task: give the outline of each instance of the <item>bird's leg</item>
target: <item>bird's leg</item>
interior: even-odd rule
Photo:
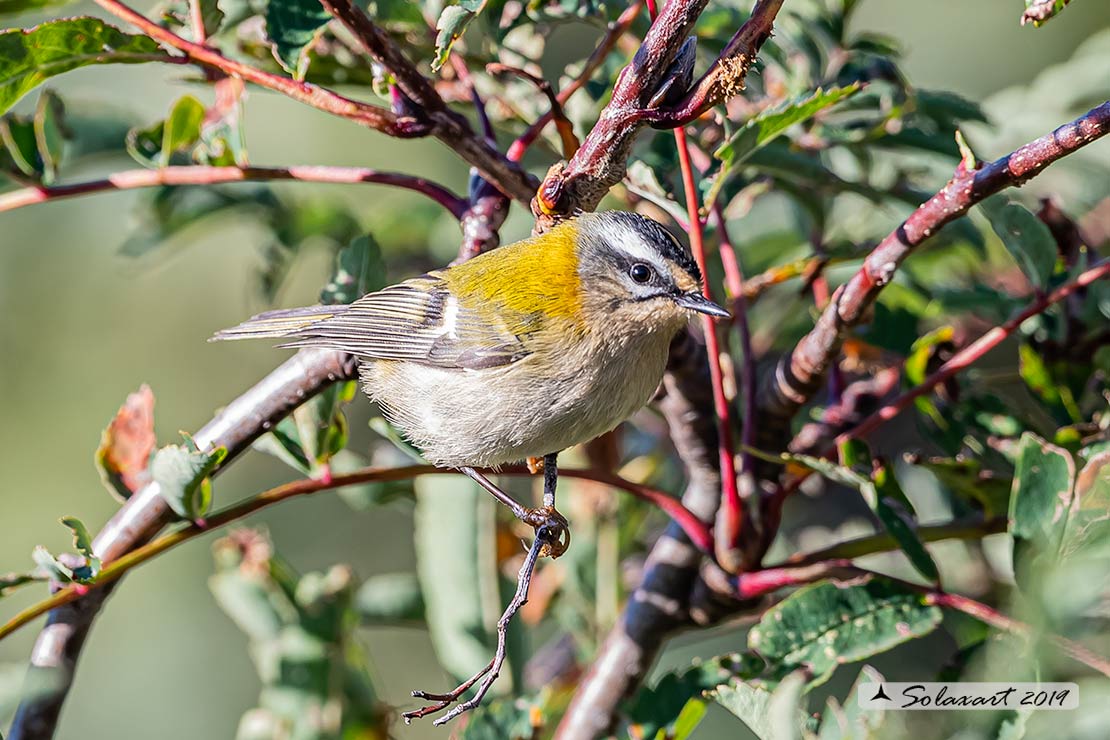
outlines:
[[[413,711],[403,713],[402,717],[407,724],[416,719],[441,711],[460,699],[470,688],[479,684],[473,697],[457,705],[433,723],[438,726],[478,706],[498,676],[506,658],[507,629],[512,619],[520,608],[526,603],[531,579],[542,550],[557,542],[559,535],[546,525],[538,528],[536,537],[519,572],[517,588],[514,596],[497,623],[497,644],[494,658],[483,669],[448,693],[436,694],[420,691],[413,691],[412,696],[432,703]]]
[[[555,490],[558,476],[557,469],[557,452],[544,456],[544,484],[543,505],[538,508],[525,507],[507,494],[482,473],[471,467],[460,467],[460,471],[469,477],[511,510],[514,516],[534,529],[539,537],[541,528],[547,528],[549,540],[539,554],[556,558],[562,555],[570,545],[570,533],[568,523],[564,516],[555,509]]]

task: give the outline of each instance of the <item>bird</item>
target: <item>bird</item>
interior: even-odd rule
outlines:
[[[559,452],[610,431],[652,399],[661,381],[671,343],[695,312],[724,319],[730,313],[702,294],[703,276],[689,251],[659,222],[633,212],[580,213],[543,233],[365,295],[347,305],[325,305],[269,311],[215,334],[212,340],[277,339],[280,347],[334,349],[358,357],[361,386],[393,425],[435,466],[456,469],[472,478],[532,527],[557,533],[546,554],[556,557],[570,544],[566,520],[555,510],[556,461]],[[544,506],[535,510],[517,503],[479,471],[538,457],[544,462]]]

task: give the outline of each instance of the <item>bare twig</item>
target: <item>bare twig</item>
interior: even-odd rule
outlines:
[[[759,398],[760,433],[756,439],[758,448],[773,451],[782,449],[789,434],[789,425],[795,414],[816,392],[828,368],[836,356],[846,330],[860,322],[884,286],[890,282],[898,266],[917,247],[948,223],[965,214],[973,205],[1004,188],[1021,185],[1054,162],[1110,132],[1110,105],[1108,101],[1079,118],[995,161],[981,166],[966,159],[960,163],[953,178],[935,195],[921,206],[867,256],[861,269],[835,293],[814,327],[779,364]],[[773,470],[760,475],[764,478],[774,474]]]
[[[565,105],[571,96],[586,84],[620,38],[628,30],[643,7],[643,0],[636,0],[627,7],[615,22],[611,24],[607,32],[586,62],[578,76],[556,94],[556,99],[560,106]],[[555,110],[554,106],[528,127],[510,146],[507,155],[510,160],[519,161],[525,152],[538,137],[542,130],[555,118]]]
[[[322,6],[351,31],[370,55],[392,73],[400,90],[421,109],[421,113],[431,124],[431,134],[446,144],[467,162],[479,170],[485,179],[508,196],[525,203],[530,201],[538,184],[534,178],[495,149],[485,137],[476,135],[464,117],[450,109],[432,85],[404,55],[400,48],[350,0],[321,0]]]
[[[569,159],[577,150],[580,144],[573,130],[573,125],[565,113],[560,102],[551,85],[546,79],[530,73],[523,69],[500,63],[490,63],[485,67],[490,74],[512,74],[530,82],[547,98],[549,105],[549,114],[554,121],[561,140],[564,157]],[[511,145],[507,155],[510,160],[519,161],[526,146],[519,139]]]
[[[137,169],[114,173],[102,179],[62,185],[27,187],[0,194],[0,213],[34,204],[77,196],[103,192],[169,185],[211,185],[238,182],[291,180],[296,181],[343,184],[364,183],[382,184],[422,193],[440,204],[460,220],[468,206],[464,200],[442,186],[422,178],[401,174],[356,167],[310,166],[264,167],[198,166],[175,166],[158,169]]]
[[[865,436],[909,407],[915,399],[929,392],[979,360],[1019,329],[1022,323],[1078,291],[1097,281],[1110,278],[1110,258],[1098,263],[1071,281],[1062,285],[1050,293],[1039,298],[1009,320],[987,332],[954,355],[919,385],[902,394],[870,415],[855,426],[841,433],[825,453],[826,456],[834,454],[837,444]],[[811,473],[807,472],[795,478],[778,489],[773,496],[769,510],[776,520],[785,499],[796,490]]]
[[[294,481],[265,491],[205,517],[203,525],[191,524],[108,560],[95,581],[90,584],[74,584],[59,589],[48,598],[25,609],[0,627],[0,640],[44,613],[64,605],[91,599],[95,601],[94,595],[118,580],[128,571],[183,543],[240,520],[270,506],[293,498],[363,483],[405,480],[421,476],[459,474],[456,470],[423,465],[415,465],[392,468],[370,468],[320,479],[310,478]],[[648,486],[632,482],[606,471],[563,468],[558,473],[568,478],[592,481],[630,493],[657,506],[671,517],[678,529],[703,552],[712,552],[712,543],[708,525],[676,499]],[[501,475],[532,476],[527,466],[506,466],[495,472]],[[201,432],[196,437],[199,445]]]
[[[411,118],[399,117],[384,108],[352,100],[319,86],[270,73],[228,58],[207,46],[189,41],[150,20],[119,0],[95,0],[103,9],[140,29],[144,33],[160,43],[178,50],[195,62],[241,78],[246,81],[283,94],[293,99],[324,111],[397,137],[423,136],[430,133],[428,125]]]

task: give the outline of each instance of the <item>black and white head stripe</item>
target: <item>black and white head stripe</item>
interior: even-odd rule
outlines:
[[[620,211],[611,211],[592,215],[596,220],[598,233],[611,247],[618,250],[631,259],[645,262],[666,274],[666,262],[675,264],[700,283],[702,278],[699,268],[689,252],[676,239],[673,235],[658,222],[638,214]]]

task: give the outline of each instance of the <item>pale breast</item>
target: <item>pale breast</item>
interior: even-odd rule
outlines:
[[[360,369],[365,391],[382,406],[387,416],[432,463],[446,467],[500,465],[563,450],[609,431],[649,401],[662,378],[671,336],[666,332],[646,334],[632,343],[613,348],[579,341],[567,349],[541,351],[504,366],[474,370],[443,368],[398,361],[366,361]]]

